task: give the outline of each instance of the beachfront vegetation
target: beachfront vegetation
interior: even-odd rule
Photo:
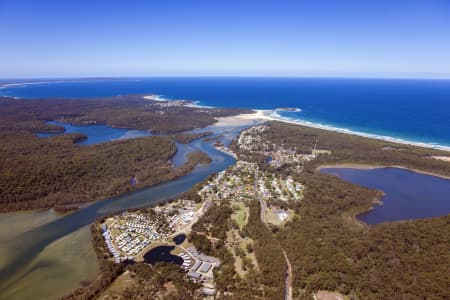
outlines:
[[[380,199],[382,192],[354,185],[338,178],[318,172],[317,167],[326,164],[355,163],[412,166],[423,171],[435,171],[445,175],[448,170],[448,163],[440,162],[440,168],[430,156],[443,154],[439,151],[395,144],[271,121],[263,133],[266,144],[277,144],[278,153],[287,153],[297,160],[282,161],[278,164],[269,163],[259,152],[254,156],[250,153],[234,148],[238,155],[258,164],[262,174],[275,174],[277,178],[291,178],[302,185],[302,197],[295,201],[269,200],[268,204],[290,209],[296,213],[281,226],[269,225],[261,219],[261,198],[255,193],[239,200],[233,193],[225,193],[217,178],[224,175],[223,184],[230,189],[233,185],[226,175],[229,170],[210,177],[182,196],[197,201],[211,201],[207,213],[202,216],[192,228],[189,240],[200,252],[219,258],[223,264],[214,271],[215,288],[224,299],[284,299],[287,264],[282,253],[286,253],[292,269],[294,297],[298,299],[312,299],[315,292],[322,290],[337,291],[352,299],[449,299],[450,276],[448,271],[450,256],[450,216],[420,220],[387,223],[369,226],[356,220],[357,215],[367,211]],[[199,288],[187,282],[183,272],[176,273],[176,266],[163,265],[155,267],[138,265],[127,269],[138,275],[134,281],[138,285],[131,285],[121,293],[122,297],[143,297],[142,286],[149,290],[145,292],[155,298],[166,292],[168,287],[177,287],[171,292],[186,299],[196,298],[194,291]],[[238,225],[233,217],[236,200],[248,210],[248,216]],[[246,172],[232,180],[248,182],[250,193],[254,187],[254,179]],[[100,276],[107,286],[118,273],[103,267],[106,272]],[[90,283],[95,291],[104,289],[103,285],[95,282]],[[312,153],[316,143],[320,152]],[[236,166],[249,164],[238,162]]]
[[[303,183],[305,187],[304,197],[301,202],[291,204],[298,216],[290,221],[282,228],[276,229],[276,236],[287,253],[293,269],[294,279],[294,294],[304,299],[312,299],[313,292],[320,290],[335,290],[347,295],[352,299],[444,299],[449,298],[450,277],[448,271],[450,256],[450,216],[421,220],[386,223],[373,226],[367,226],[356,221],[355,216],[370,209],[381,196],[381,192],[368,189],[351,184],[333,176],[322,174],[316,170],[318,166],[343,163],[360,163],[376,165],[397,165],[445,175],[450,175],[450,164],[432,159],[432,155],[444,155],[441,151],[391,143],[278,122],[270,122],[268,128],[262,135],[266,143],[276,143],[292,149],[297,148],[306,153],[311,153],[317,140],[317,149],[327,150],[326,154],[317,155],[315,159],[305,162],[303,172],[298,172],[287,167],[273,168],[258,156],[254,158],[262,167],[276,173],[293,176],[295,180]]]
[[[309,163],[305,165],[305,170],[309,172],[314,172],[317,166],[350,163],[377,165],[385,166],[394,165],[443,175],[450,176],[450,163],[432,158],[434,156],[447,156],[448,152],[409,145],[400,144],[353,135],[346,134],[280,122],[270,122],[267,131],[262,132],[262,139],[267,143],[271,143],[282,145],[286,148],[297,149],[298,152],[307,153],[311,154],[316,144],[317,153],[316,158]],[[326,154],[319,154],[324,151]]]

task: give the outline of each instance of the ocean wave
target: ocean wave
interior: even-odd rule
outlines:
[[[155,94],[151,94],[143,97],[143,98],[150,100],[162,102],[169,101],[171,101],[171,99],[166,98],[162,95]]]
[[[300,108],[296,107],[285,107],[283,108],[276,108],[275,111],[279,111],[294,112],[301,112],[302,110]]]
[[[450,151],[450,146],[440,144],[432,142],[426,142],[414,141],[401,138],[370,133],[359,131],[341,127],[338,127],[331,125],[314,122],[307,121],[297,118],[283,116],[279,114],[279,110],[277,109],[269,111],[267,115],[276,120],[289,123],[310,127],[342,133],[360,136],[375,139],[402,144],[434,149],[439,150]]]
[[[211,109],[215,107],[203,105],[200,104],[200,101],[196,100],[197,101],[185,100],[186,101],[191,102],[185,105],[185,106],[189,107],[202,108],[207,108]]]
[[[301,108],[295,107],[292,108],[288,107],[283,108],[278,108],[270,110],[264,110],[264,114],[272,119],[295,124],[347,134],[351,134],[360,136],[370,138],[403,144],[411,145],[447,151],[450,151],[450,145],[444,145],[433,142],[426,142],[410,140],[402,138],[364,132],[332,125],[308,121],[297,118],[289,117],[281,115],[282,112],[302,112]],[[21,87],[31,85],[61,83],[72,82],[89,82],[89,80],[57,80],[53,81],[37,81],[17,83],[10,83],[0,84],[0,89]],[[200,108],[215,108],[212,106],[201,105],[200,101],[192,100],[177,100],[180,101],[186,101],[186,106]],[[175,99],[166,98],[164,95],[151,94],[148,96],[144,96],[148,99],[159,101],[178,101]],[[20,97],[14,96],[15,99],[20,99]]]
[[[162,95],[154,94],[150,94],[152,95],[144,96],[144,98],[150,100],[166,102],[169,101],[181,101],[185,103],[183,105],[187,107],[202,108],[215,108],[211,106],[202,105],[201,106],[200,101],[196,100],[176,99],[167,98],[166,96]]]

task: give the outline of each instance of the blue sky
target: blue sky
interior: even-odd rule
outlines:
[[[95,0],[87,1],[48,1],[0,0],[0,78],[25,77],[139,76],[232,76],[313,76],[386,77],[450,77],[450,0],[302,0],[292,1],[214,0],[108,1]]]

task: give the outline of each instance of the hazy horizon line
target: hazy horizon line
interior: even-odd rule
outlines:
[[[355,75],[231,75],[233,74],[227,75],[174,75],[119,75],[97,76],[48,76],[30,77],[26,76],[14,77],[0,77],[0,81],[17,80],[15,81],[30,80],[75,80],[84,80],[107,79],[130,79],[163,78],[306,78],[341,79],[382,79],[403,80],[407,79],[412,80],[450,80],[450,75],[446,76],[408,76],[404,75],[394,76],[379,76],[363,75],[359,76]]]

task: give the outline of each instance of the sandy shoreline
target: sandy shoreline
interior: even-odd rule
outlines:
[[[450,152],[450,146],[439,145],[422,142],[417,142],[386,136],[356,131],[312,122],[295,119],[291,119],[281,116],[278,112],[284,109],[253,109],[254,113],[250,114],[242,114],[234,116],[216,118],[217,122],[213,125],[220,126],[236,126],[255,125],[267,121],[278,121],[303,126],[358,136],[394,143],[444,151]],[[5,88],[9,86],[15,86],[35,84],[60,83],[67,82],[84,82],[84,80],[71,80],[67,81],[35,81],[19,83],[6,83],[0,84],[0,88]],[[144,99],[156,101],[173,101],[174,99],[165,98],[164,96],[155,94],[151,94],[143,96]],[[213,108],[213,107],[198,105],[198,101],[186,100],[177,100],[180,101],[186,101],[185,106],[200,108]],[[434,156],[433,158],[445,161],[450,161],[450,157],[440,156]]]
[[[450,146],[433,145],[425,143],[409,141],[390,137],[371,134],[332,127],[299,120],[292,120],[281,117],[278,113],[276,109],[272,110],[256,110],[254,109],[252,114],[241,114],[236,116],[216,118],[219,121],[213,125],[220,126],[238,126],[250,124],[256,124],[268,121],[277,121],[302,126],[325,130],[340,133],[352,135],[394,143],[419,147],[450,152]],[[435,156],[432,158],[448,161],[450,161],[450,156],[448,159],[444,156]]]
[[[396,168],[406,170],[425,175],[428,175],[441,178],[450,180],[450,176],[447,176],[436,173],[428,172],[420,170],[397,165],[371,165],[367,164],[349,163],[339,163],[341,164],[329,165],[322,165],[315,169],[319,171],[321,171],[319,170],[330,168],[330,169],[335,168],[347,168],[365,170],[370,170],[384,168]]]
[[[256,125],[262,122],[276,120],[270,116],[271,110],[254,110],[253,109],[254,113],[243,114],[235,115],[236,116],[220,117],[216,118],[217,122],[212,125],[220,127],[222,126],[227,127],[239,126],[252,125]]]
[[[254,113],[248,114],[242,114],[234,116],[216,118],[217,122],[213,126],[248,126],[257,125],[267,121],[278,121],[303,126],[316,128],[340,133],[344,133],[352,135],[357,135],[363,137],[381,140],[394,143],[416,146],[429,149],[440,150],[450,152],[450,149],[441,149],[425,144],[424,145],[411,142],[400,142],[373,137],[370,137],[351,132],[341,132],[330,129],[322,128],[305,124],[300,124],[294,121],[290,121],[273,117],[274,110],[254,110]],[[398,168],[426,175],[434,176],[450,180],[450,176],[447,176],[435,173],[405,167],[397,165],[373,165],[353,163],[340,163],[342,164],[318,166],[317,170],[328,168],[344,168],[367,169],[367,170],[381,168],[386,168],[390,167],[394,168]],[[430,159],[436,159],[441,160],[444,162],[450,162],[450,156],[430,156]]]

